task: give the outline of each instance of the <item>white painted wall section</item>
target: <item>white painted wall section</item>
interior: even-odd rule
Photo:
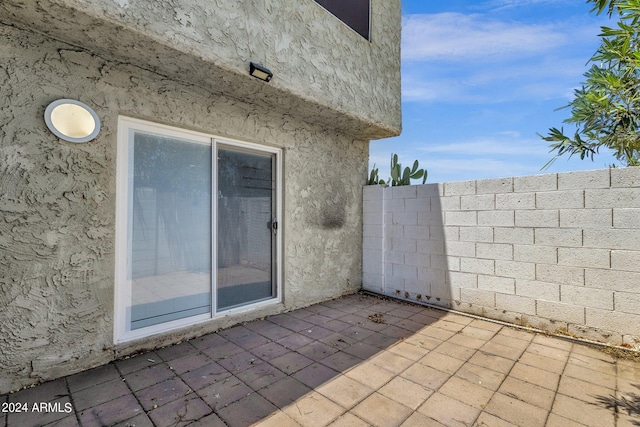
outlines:
[[[640,346],[640,167],[625,168],[399,187],[368,186],[364,188],[363,288],[374,292],[454,309],[522,325],[528,325],[554,332],[562,332],[606,342]]]

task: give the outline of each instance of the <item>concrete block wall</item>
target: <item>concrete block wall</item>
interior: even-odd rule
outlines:
[[[368,186],[364,188],[363,247],[363,288],[380,293],[441,306],[500,320],[617,344],[624,343],[640,348],[640,167],[625,168],[399,187]]]

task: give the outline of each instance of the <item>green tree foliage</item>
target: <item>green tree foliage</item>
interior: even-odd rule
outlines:
[[[584,75],[586,79],[581,88],[574,91],[574,99],[563,108],[571,109],[571,116],[563,122],[575,125],[577,129],[573,137],[565,135],[564,129],[550,128],[547,136],[538,135],[551,143],[549,151],[557,153],[543,168],[547,167],[561,155],[579,155],[581,159],[594,157],[601,147],[611,149],[616,158],[624,165],[640,165],[640,138],[638,131],[640,124],[640,0],[586,0],[594,5],[592,12],[618,16],[619,20],[615,28],[601,27],[601,45],[589,62],[593,64]]]

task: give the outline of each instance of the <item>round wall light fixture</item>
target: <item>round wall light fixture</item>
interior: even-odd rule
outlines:
[[[60,99],[49,104],[45,110],[44,117],[45,122],[50,131],[63,140],[74,143],[80,143],[87,142],[95,138],[98,134],[100,130],[100,120],[95,111],[85,104],[76,100],[70,99]]]

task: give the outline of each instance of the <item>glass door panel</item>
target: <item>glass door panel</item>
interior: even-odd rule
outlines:
[[[211,145],[147,132],[134,131],[129,153],[133,161],[129,186],[130,213],[129,222],[128,274],[132,282],[130,309],[127,315],[132,330],[188,317],[211,312]]]
[[[278,224],[274,222],[275,182],[275,155],[225,146],[218,146],[217,155],[217,310],[223,310],[272,298],[276,296],[274,274],[275,232]]]

